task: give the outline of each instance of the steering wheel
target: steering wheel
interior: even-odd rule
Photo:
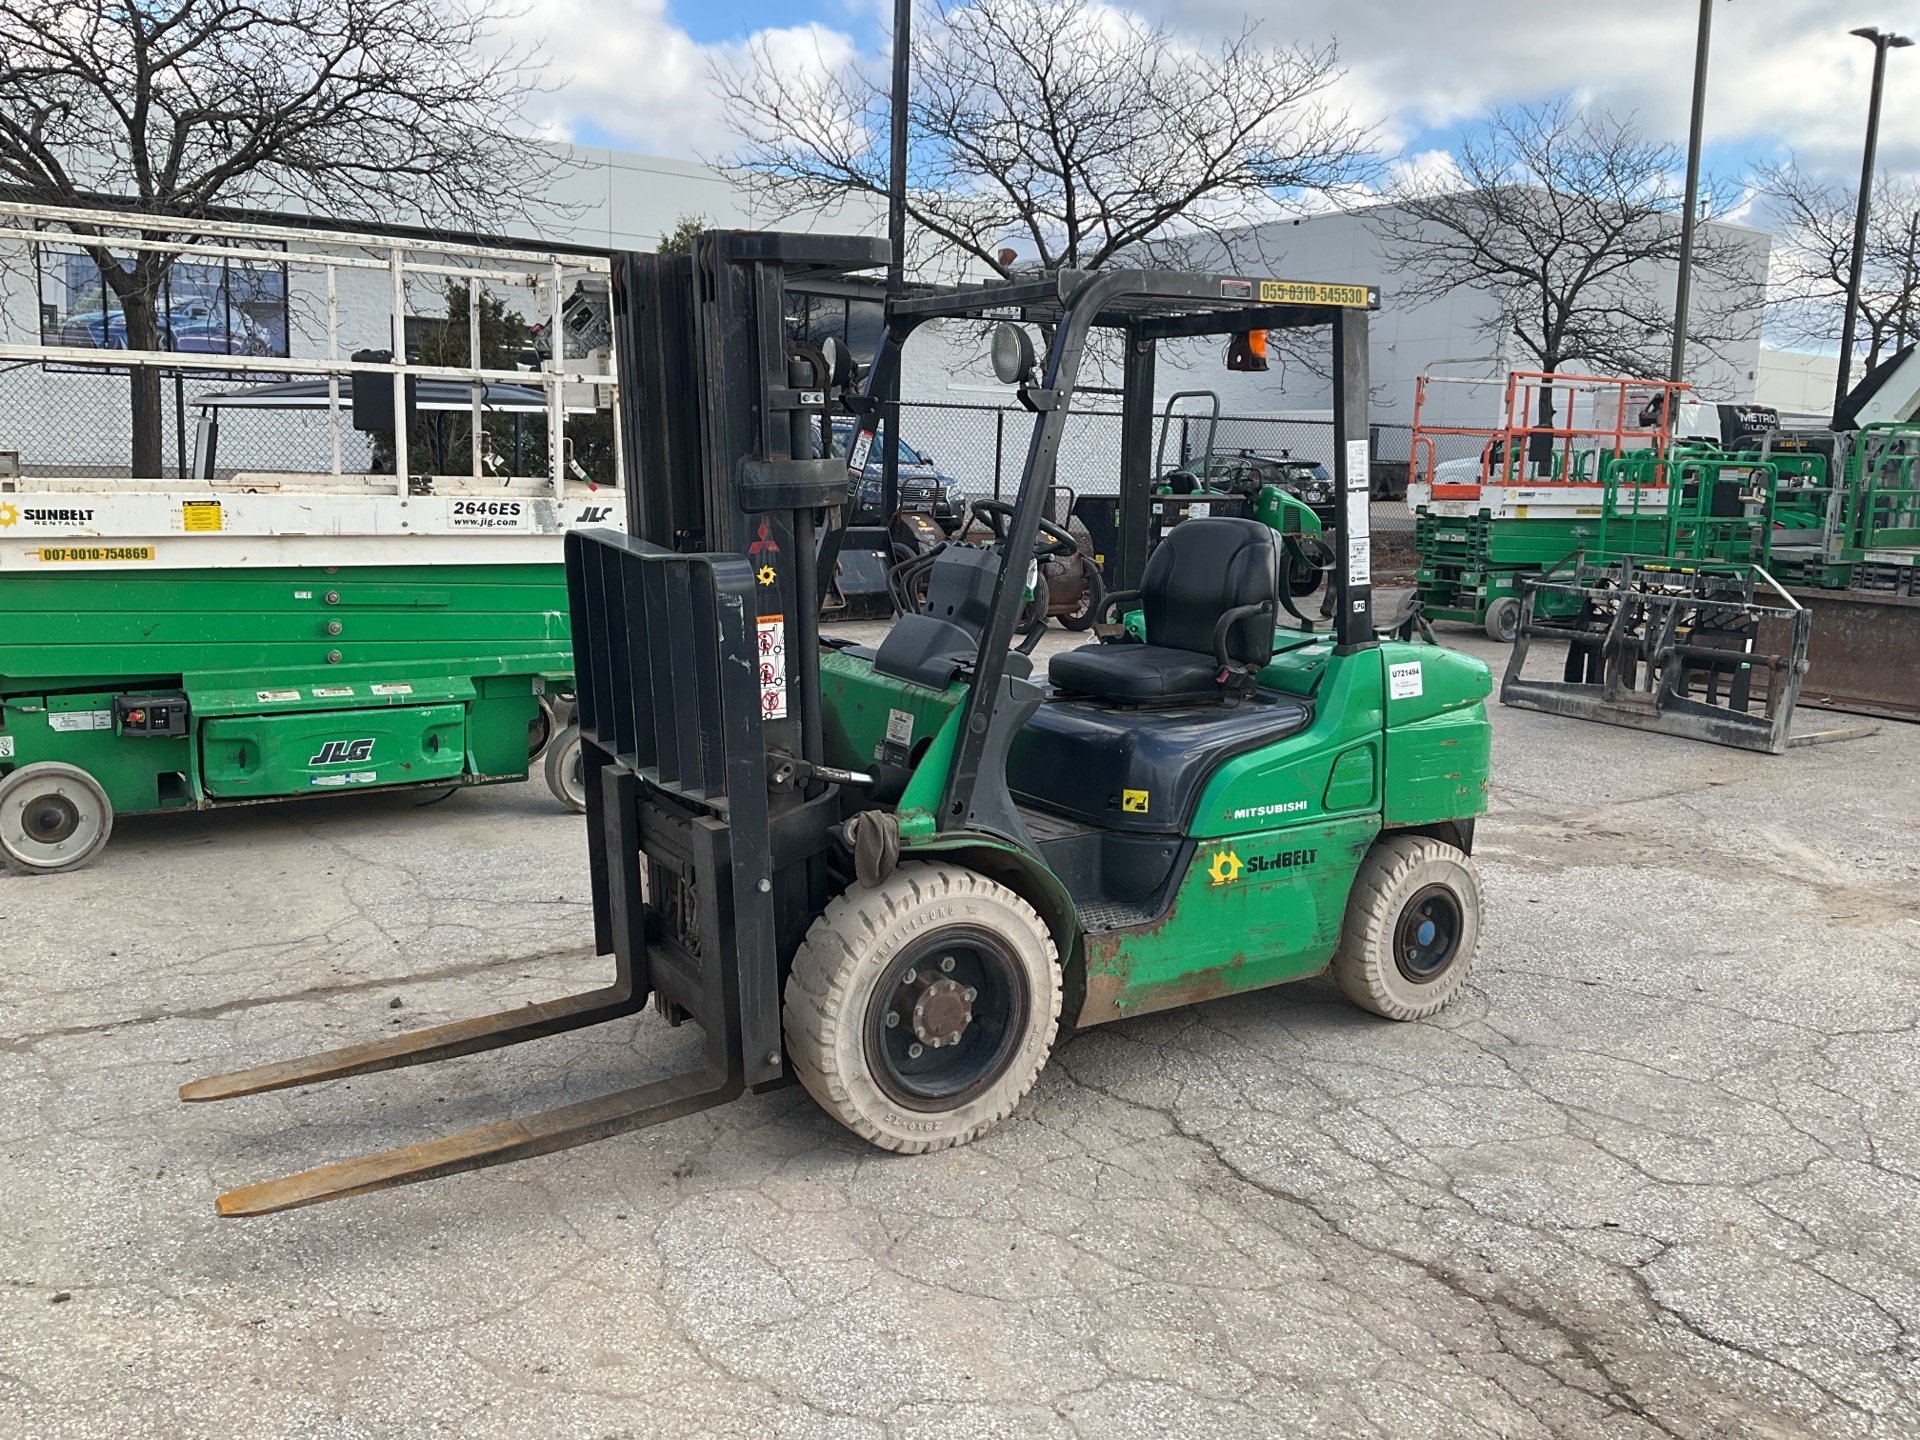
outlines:
[[[1038,534],[1033,551],[1034,559],[1071,557],[1078,552],[1078,544],[1069,532],[1042,516],[1038,522]],[[1003,543],[1007,540],[1014,509],[1011,503],[995,500],[974,501],[971,508],[973,515],[989,528],[997,541]]]

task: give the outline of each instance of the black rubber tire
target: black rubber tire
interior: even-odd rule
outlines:
[[[1510,595],[1498,597],[1490,603],[1485,613],[1484,628],[1488,638],[1498,643],[1513,644],[1517,638],[1522,606],[1519,598]]]
[[[1361,864],[1350,892],[1339,945],[1332,962],[1332,974],[1348,998],[1362,1008],[1398,1021],[1431,1016],[1453,1000],[1468,981],[1476,955],[1484,914],[1484,894],[1472,856],[1427,835],[1387,835],[1376,841]],[[1430,941],[1423,952],[1418,926],[1430,908],[1441,922],[1435,939],[1444,939],[1447,914],[1455,930],[1443,959]]]
[[[1323,573],[1316,569],[1295,569],[1290,576],[1290,593],[1297,598],[1313,595],[1319,588],[1323,581]]]
[[[545,752],[544,777],[551,792],[564,806],[578,813],[584,813],[586,807],[585,784],[579,726],[570,724],[552,739]]]
[[[1070,631],[1083,632],[1091,628],[1097,619],[1105,600],[1106,586],[1099,567],[1090,556],[1080,556],[1080,561],[1085,579],[1084,606],[1072,613],[1056,617],[1061,625]]]
[[[879,1148],[908,1154],[944,1149],[972,1141],[1007,1117],[1031,1088],[1045,1064],[1057,1032],[1063,990],[1056,946],[1042,918],[1015,892],[965,867],[908,861],[875,888],[857,885],[831,900],[795,955],[786,990],[783,1019],[789,1063],[800,1082],[827,1113]],[[967,939],[942,941],[941,936],[989,936],[999,947],[1021,995],[978,1083],[949,1103],[938,1099],[905,1104],[893,1096],[870,1047],[883,986],[905,958],[936,954],[943,944],[967,945]]]
[[[63,762],[42,761],[19,767],[0,780],[0,859],[10,871],[24,875],[49,875],[78,869],[89,863],[108,843],[115,813],[103,787],[85,770]]]

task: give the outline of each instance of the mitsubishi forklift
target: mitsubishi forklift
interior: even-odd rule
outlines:
[[[920,1153],[970,1142],[1010,1116],[1065,1032],[1327,973],[1359,1007],[1397,1021],[1432,1016],[1462,991],[1480,942],[1484,896],[1471,853],[1489,782],[1488,667],[1417,636],[1417,620],[1377,631],[1368,563],[1367,335],[1374,288],[1153,270],[1073,272],[896,295],[863,387],[846,343],[808,329],[808,287],[883,266],[885,246],[866,238],[713,231],[684,255],[618,256],[614,290],[630,531],[574,530],[566,545],[596,949],[612,958],[612,983],[586,993],[187,1084],[184,1100],[213,1101],[472,1054],[656,1008],[669,1024],[699,1026],[705,1057],[697,1069],[604,1096],[227,1192],[220,1214],[258,1215],[559,1150],[797,1082],[836,1120],[885,1150]],[[1276,530],[1251,518],[1190,518],[1147,554],[1158,342],[1286,328],[1329,336],[1335,380],[1335,472],[1341,497],[1331,630],[1285,611],[1286,553]],[[996,371],[1034,418],[1025,465],[1011,504],[975,506],[981,540],[941,548],[917,605],[872,647],[821,634],[818,619],[861,473],[907,344],[938,319],[993,326]],[[1041,674],[1019,644],[1037,567],[1074,544],[1044,513],[1060,444],[1096,331],[1125,357],[1117,580],[1092,643],[1052,656]],[[827,453],[834,415],[852,414],[857,434],[845,458]]]

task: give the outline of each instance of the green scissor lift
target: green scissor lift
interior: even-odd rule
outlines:
[[[106,843],[116,816],[407,786],[480,784],[526,779],[529,762],[565,717],[553,702],[573,686],[562,566],[550,562],[494,565],[403,565],[218,569],[0,570],[0,853],[21,872],[48,873],[84,865]]]
[[[625,522],[622,492],[592,485],[570,448],[565,416],[609,408],[614,375],[569,340],[563,307],[606,278],[606,257],[450,241],[407,241],[221,221],[106,214],[88,222],[51,210],[21,237],[80,230],[117,253],[164,249],[180,266],[228,265],[235,245],[271,245],[270,289],[325,326],[315,337],[288,321],[283,354],[197,354],[188,377],[177,354],[78,349],[70,324],[31,350],[54,377],[144,363],[194,381],[203,418],[190,466],[183,398],[177,478],[106,477],[90,469],[83,435],[34,456],[26,474],[0,477],[0,863],[34,874],[83,866],[108,842],[115,817],[410,787],[525,780],[531,754],[546,748],[548,781],[562,801],[583,808],[576,735],[565,729],[573,663],[562,550],[569,528]],[[412,320],[409,278],[437,288],[456,275],[469,309],[467,364],[427,364],[351,347],[360,339],[404,337]],[[546,360],[538,374],[486,368],[481,350],[481,294],[488,284],[547,297]],[[522,474],[496,452],[526,417],[545,425],[544,473]],[[442,473],[410,474],[411,434]],[[452,420],[466,427],[465,455],[449,451]],[[255,429],[250,419],[269,412],[283,423]]]

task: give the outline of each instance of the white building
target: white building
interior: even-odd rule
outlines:
[[[1817,354],[1764,346],[1759,353],[1755,403],[1776,409],[1783,418],[1824,423],[1831,416],[1839,360],[1837,354]],[[1850,369],[1850,385],[1858,383],[1865,371],[1864,360],[1856,358]]]

